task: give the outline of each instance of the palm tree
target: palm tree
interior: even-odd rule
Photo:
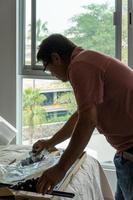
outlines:
[[[29,127],[30,144],[31,143],[33,138],[35,125],[39,125],[43,123],[45,120],[45,114],[44,116],[45,111],[43,105],[42,107],[44,100],[45,102],[46,98],[45,96],[40,94],[40,90],[38,89],[36,89],[28,88],[24,90],[23,95],[23,121],[24,125],[30,126]]]

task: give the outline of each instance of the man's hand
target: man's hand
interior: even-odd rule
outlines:
[[[47,149],[47,151],[50,147],[50,145],[49,140],[38,140],[37,142],[33,144],[32,151],[34,154],[38,155],[43,149]]]
[[[46,192],[50,194],[55,186],[62,180],[65,175],[65,171],[61,170],[58,165],[58,164],[54,166],[45,171],[39,179],[36,187],[38,193],[40,193],[45,194]]]

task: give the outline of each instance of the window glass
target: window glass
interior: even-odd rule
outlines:
[[[57,80],[50,80],[30,79],[23,79],[23,143],[26,144],[30,144],[34,142],[38,139],[41,138],[48,138],[52,136],[57,130],[61,128],[68,119],[74,112],[76,109],[76,104],[72,89],[69,83],[63,83]]]
[[[122,3],[122,61],[127,64],[128,62],[128,12],[127,14],[128,8],[128,4],[127,0],[123,0]]]
[[[36,13],[37,11],[36,32],[36,43],[38,47],[43,38],[52,33],[61,33],[65,35],[75,42],[76,44],[85,48],[94,49],[108,54],[114,57],[115,53],[115,28],[113,25],[113,18],[114,6],[113,1],[107,1],[81,0],[75,0],[71,1],[61,0],[55,0],[57,1],[50,0],[46,2],[42,0],[37,0],[37,8]]]
[[[110,0],[108,1],[98,0],[100,1],[94,0],[75,0],[71,1],[63,0],[57,0],[55,1],[51,0],[47,1],[41,0],[37,0],[36,3],[36,52],[37,52],[38,47],[42,40],[50,34],[53,33],[61,33],[68,37],[78,45],[83,47],[100,51],[108,54],[115,57],[115,26],[113,26],[113,20],[114,4],[115,2]],[[25,61],[26,65],[31,64],[31,0],[26,0],[26,20],[25,27],[26,25],[25,42]]]

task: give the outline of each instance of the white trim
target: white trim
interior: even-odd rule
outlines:
[[[25,68],[23,68],[21,76],[22,75],[26,77],[27,76],[30,78],[35,77],[33,78],[41,79],[45,79],[56,80],[56,77],[51,76],[50,74],[46,73],[41,69],[37,69],[38,68],[36,65],[36,70],[34,67],[34,69],[29,65],[30,66],[25,66]]]
[[[34,69],[36,65],[36,0],[32,0],[31,3],[31,63],[32,69]]]
[[[23,41],[24,35],[24,23],[22,23],[22,22],[24,18],[24,13],[23,15],[24,7],[24,1],[18,0],[16,2],[17,6],[16,7],[17,10],[16,11],[17,18],[16,23],[16,58],[16,84],[17,82],[16,91],[16,119],[17,131],[16,142],[17,144],[21,144],[22,142],[22,79],[20,75],[22,70],[22,66],[24,65],[24,39]]]

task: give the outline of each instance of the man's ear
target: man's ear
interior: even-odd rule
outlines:
[[[61,63],[61,59],[58,53],[52,53],[51,56],[52,64],[55,65],[59,65]]]

